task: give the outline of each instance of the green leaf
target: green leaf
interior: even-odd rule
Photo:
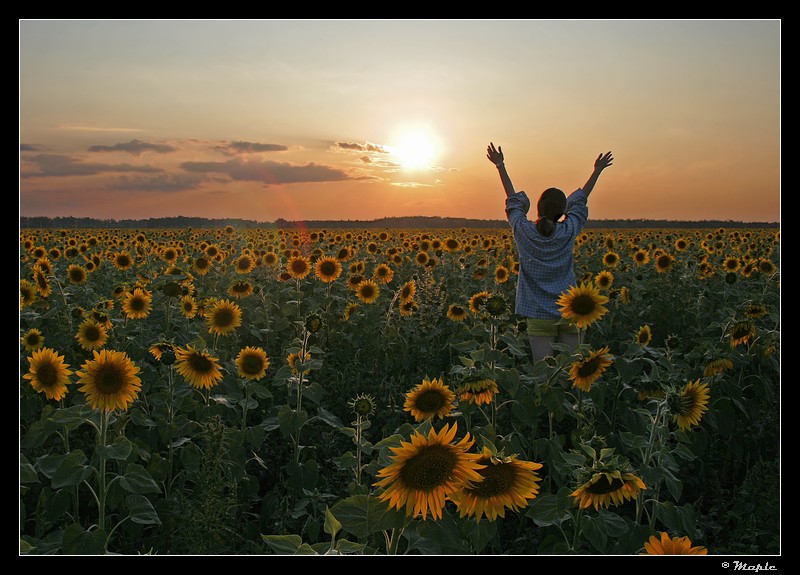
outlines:
[[[85,530],[79,524],[71,524],[64,530],[63,541],[62,541],[64,553],[70,555],[97,555],[104,554],[107,539],[107,535],[104,530],[96,529],[91,531]]]
[[[304,398],[308,398],[315,404],[319,404],[321,399],[324,394],[324,390],[321,385],[313,381],[312,383],[304,385],[302,394]]]
[[[608,534],[613,537],[620,537],[627,534],[629,530],[629,526],[625,519],[615,513],[609,511],[601,508],[598,512],[599,517],[602,521],[604,527]]]
[[[298,535],[293,534],[289,535],[263,535],[262,533],[261,538],[273,552],[273,553],[281,555],[294,555],[303,543],[302,538]]]
[[[530,506],[525,515],[529,517],[539,526],[542,527],[553,525],[559,525],[570,518],[570,514],[567,507],[568,503],[563,498],[553,494],[544,494],[537,497]]]
[[[28,542],[20,538],[19,545],[20,545],[19,550],[19,554],[29,554],[37,548]]]
[[[282,435],[285,437],[290,437],[296,433],[301,429],[308,419],[308,414],[303,410],[295,410],[287,405],[283,405],[279,411],[278,416],[279,427]]]
[[[130,510],[130,519],[135,523],[148,525],[153,524],[161,524],[160,518],[151,502],[144,495],[136,494],[132,494],[126,497],[126,502]]]
[[[81,450],[75,450],[65,456],[56,470],[52,477],[52,485],[55,490],[62,487],[78,485],[90,476],[92,468],[86,465],[87,458]]]
[[[286,465],[286,471],[290,478],[293,486],[299,491],[304,489],[312,491],[317,484],[319,477],[319,471],[316,461],[312,460],[308,460],[301,464],[294,461],[290,462]]]
[[[341,554],[353,554],[362,552],[365,549],[366,545],[364,544],[354,542],[344,539],[342,539],[336,542],[336,550]]]
[[[320,406],[318,409],[317,417],[332,427],[337,428],[342,428],[344,424],[337,416],[324,408]]]
[[[379,531],[402,527],[405,521],[404,513],[388,507],[386,502],[380,501],[377,497],[366,495],[355,495],[340,501],[333,505],[331,511],[341,523],[341,528],[359,539],[364,539]]]
[[[38,475],[34,467],[23,454],[20,454],[20,484],[31,483],[38,483],[39,481]]]
[[[47,420],[37,421],[32,423],[25,434],[21,439],[20,443],[21,447],[28,448],[34,448],[39,447],[46,442],[49,437],[60,427],[49,419]]]
[[[597,517],[587,516],[583,516],[581,523],[581,532],[592,545],[601,553],[605,551],[608,538],[603,521]]]
[[[43,504],[45,511],[45,518],[49,521],[55,522],[63,517],[72,504],[72,495],[74,492],[74,488],[65,488],[54,492],[48,490],[46,496],[44,491],[42,494]]]
[[[341,524],[326,505],[324,527],[324,531],[333,537],[338,533],[341,528]]]
[[[131,463],[127,465],[125,474],[121,476],[119,482],[122,488],[129,492],[141,494],[148,493],[160,493],[161,489],[146,469],[138,464]]]
[[[97,452],[102,455],[103,451],[106,458],[114,460],[126,460],[132,451],[132,444],[125,436],[120,436],[116,438],[115,442],[108,446],[97,446]]]

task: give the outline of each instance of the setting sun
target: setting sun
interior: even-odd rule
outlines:
[[[437,157],[439,152],[439,147],[436,136],[426,129],[414,128],[399,132],[394,144],[390,148],[392,155],[402,167],[414,169],[419,168],[428,168]]]

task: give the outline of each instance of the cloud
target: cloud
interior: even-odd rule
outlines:
[[[39,151],[42,149],[40,145],[36,144],[29,144],[21,143],[20,146],[20,151],[23,152],[35,151]]]
[[[83,131],[112,132],[140,132],[144,130],[138,128],[122,127],[101,127],[81,125],[75,125],[64,124],[57,126],[57,129],[61,129]]]
[[[237,181],[255,181],[267,184],[285,184],[307,182],[324,182],[349,180],[353,178],[344,171],[333,167],[311,163],[301,166],[297,166],[285,163],[255,159],[244,160],[238,158],[223,162],[183,162],[180,167],[189,172],[202,173],[222,173]]]
[[[145,152],[151,151],[158,153],[169,153],[179,150],[176,147],[165,144],[157,144],[146,142],[138,139],[134,139],[128,142],[116,144],[112,146],[100,145],[89,146],[88,151],[93,152],[112,152],[121,151],[129,153],[133,155],[138,156]]]
[[[23,177],[50,177],[73,176],[88,176],[102,173],[127,172],[150,173],[159,173],[163,170],[149,166],[136,166],[128,164],[109,164],[80,162],[67,155],[49,154],[40,154],[29,159],[38,166],[40,172],[28,173],[23,173]]]
[[[135,175],[131,176],[123,175],[116,178],[107,184],[106,188],[110,190],[171,192],[182,191],[196,188],[205,179],[202,175],[188,174],[160,174],[152,176],[145,176]]]
[[[379,153],[389,153],[389,150],[383,146],[369,142],[362,144],[363,143],[341,142],[337,142],[333,145],[339,149],[355,151],[363,151]]]
[[[288,151],[288,146],[280,144],[272,144],[242,141],[235,141],[215,146],[212,148],[227,155],[232,155],[265,152]]]

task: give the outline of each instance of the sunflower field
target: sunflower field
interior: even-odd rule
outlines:
[[[20,554],[240,555],[301,554],[417,555],[428,554],[496,555],[776,554],[780,552],[780,238],[778,229],[587,229],[575,244],[576,286],[559,299],[564,318],[578,325],[580,344],[574,352],[557,343],[555,356],[533,363],[524,319],[513,314],[518,260],[510,229],[239,229],[229,226],[216,229],[20,229]]]

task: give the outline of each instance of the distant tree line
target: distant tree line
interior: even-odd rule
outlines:
[[[466,228],[497,229],[508,228],[507,220],[490,220],[454,217],[423,216],[391,217],[369,220],[324,220],[290,221],[281,218],[271,222],[237,219],[215,219],[182,216],[144,219],[100,219],[81,217],[68,217],[20,216],[20,229],[48,228],[57,229],[97,229],[108,228],[131,229],[156,228],[222,228],[229,226],[239,229],[269,228],[274,229],[301,229],[305,228],[362,229],[378,228],[403,229],[443,229]],[[702,220],[696,221],[633,219],[590,220],[586,223],[586,228],[689,228],[696,229],[719,228],[780,228],[780,222],[744,222],[729,220]]]

